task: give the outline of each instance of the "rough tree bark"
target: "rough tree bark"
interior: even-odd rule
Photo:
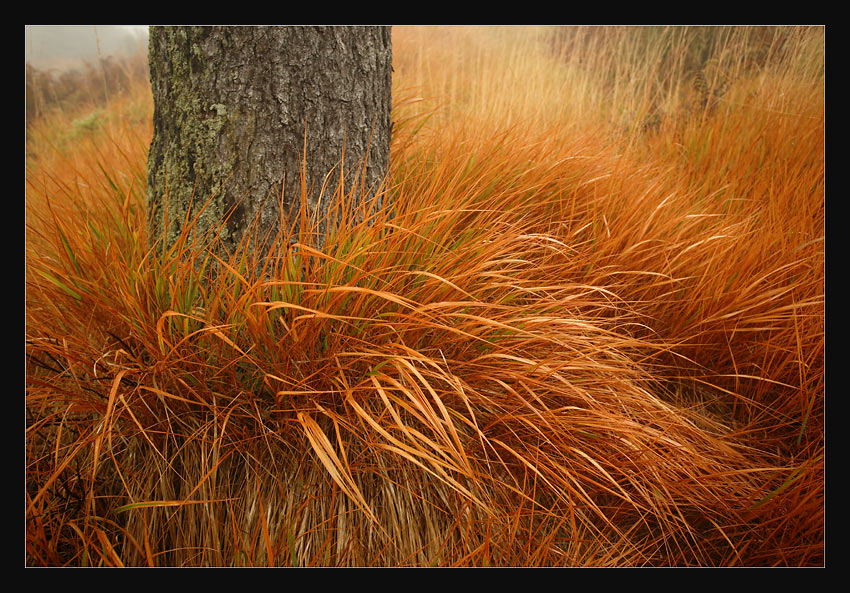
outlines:
[[[152,242],[162,238],[169,247],[179,234],[188,211],[191,217],[209,201],[196,226],[200,233],[217,227],[228,213],[229,220],[218,232],[223,246],[231,252],[257,217],[260,232],[274,236],[281,222],[281,185],[285,215],[297,213],[301,198],[301,159],[313,189],[307,199],[311,211],[328,203],[318,204],[319,189],[333,169],[331,188],[338,180],[338,164],[344,155],[347,182],[365,160],[365,187],[373,187],[388,173],[389,161],[392,53],[390,27],[376,26],[280,27],[234,26],[150,27],[149,56],[154,107],[154,133],[148,161],[148,197]],[[298,225],[293,218],[284,224]]]

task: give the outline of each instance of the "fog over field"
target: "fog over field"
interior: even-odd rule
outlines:
[[[79,66],[81,62],[92,62],[98,60],[98,54],[102,57],[135,54],[147,44],[147,25],[25,25],[25,61],[40,69],[69,69]]]

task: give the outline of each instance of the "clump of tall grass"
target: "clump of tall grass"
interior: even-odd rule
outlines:
[[[193,235],[191,224],[171,250],[148,249],[144,200],[144,151],[151,129],[141,122],[73,139],[50,164],[28,171],[27,282],[27,558],[34,565],[578,566],[819,564],[823,558],[823,216],[822,111],[810,84],[764,80],[759,100],[729,108],[725,118],[664,120],[658,133],[624,138],[593,110],[593,75],[551,53],[548,31],[435,29],[394,30],[396,78],[392,175],[383,190],[393,200],[393,211],[343,217],[320,250],[304,225],[296,238],[283,230],[268,255],[245,249],[224,257],[212,239]],[[344,213],[359,194],[356,186],[329,188],[327,197]],[[792,94],[801,110],[777,110],[771,84]],[[461,47],[468,61],[452,65],[438,51]],[[585,84],[570,95],[564,80]]]

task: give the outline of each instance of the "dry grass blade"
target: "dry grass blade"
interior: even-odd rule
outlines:
[[[337,455],[331,442],[313,418],[308,414],[299,412],[297,418],[304,428],[305,433],[320,461],[343,491],[354,500],[365,514],[378,525],[380,525],[376,517],[369,507],[346,467]]]

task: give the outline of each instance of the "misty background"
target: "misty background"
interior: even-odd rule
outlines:
[[[130,56],[146,51],[148,38],[148,25],[25,25],[25,62],[40,70],[55,70],[62,71],[77,68],[86,63],[97,63],[98,58]]]

